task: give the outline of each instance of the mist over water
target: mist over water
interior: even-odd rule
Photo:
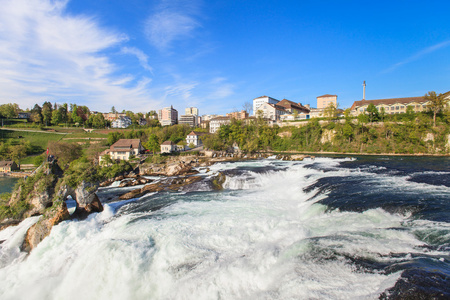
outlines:
[[[127,201],[117,202],[107,199],[123,190],[114,186],[102,189],[99,194],[106,210],[83,221],[66,221],[54,227],[50,235],[27,256],[19,251],[20,242],[28,227],[38,220],[26,220],[16,228],[12,227],[0,232],[0,240],[5,240],[0,246],[0,299],[375,299],[411,274],[425,277],[434,276],[438,291],[449,293],[444,281],[450,277],[449,256],[450,243],[449,206],[450,193],[448,160],[434,161],[421,160],[403,161],[399,158],[317,158],[300,162],[284,162],[271,159],[217,164],[200,173],[206,178],[193,189],[172,193],[155,193]],[[207,181],[219,171],[226,175],[223,191],[213,191]],[[433,293],[419,280],[409,287]]]

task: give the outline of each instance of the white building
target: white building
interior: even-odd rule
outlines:
[[[210,133],[214,133],[218,131],[221,126],[232,123],[231,122],[231,119],[228,117],[218,117],[211,119],[209,124],[210,128]]]
[[[180,115],[179,122],[177,123],[182,124],[189,125],[191,127],[196,127],[197,125],[197,121],[198,117],[194,115],[182,115],[181,117]]]
[[[201,139],[201,137],[208,133],[202,132],[197,132],[193,131],[187,135],[186,139],[186,143],[189,147],[190,144],[192,144],[196,147],[201,146],[203,143]]]
[[[255,98],[253,101],[253,115],[256,116],[257,114],[257,112],[261,105],[265,103],[273,104],[277,104],[279,101],[279,100],[266,96],[260,96],[262,97]]]
[[[102,156],[108,153],[112,160],[129,160],[129,157],[139,155],[144,149],[141,143],[140,139],[121,139],[114,143],[111,147],[100,154],[99,161],[100,163],[102,160]]]
[[[190,108],[186,108],[185,111],[185,115],[193,115],[197,116],[199,115],[199,111],[198,108],[194,107],[188,107]]]
[[[276,121],[280,120],[281,115],[284,115],[288,113],[284,107],[269,103],[264,103],[258,108],[257,117],[259,117],[266,118],[271,120]]]
[[[161,147],[161,153],[171,153],[175,151],[177,151],[177,145],[171,141],[169,140],[164,142],[163,142],[160,147]]]
[[[122,116],[124,117],[120,117],[111,122],[111,127],[114,128],[126,128],[132,124],[132,122],[131,118],[127,116]]]

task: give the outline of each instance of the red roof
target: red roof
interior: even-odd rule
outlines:
[[[324,95],[316,97],[318,98],[333,97],[337,97],[337,95],[334,95],[326,94]]]

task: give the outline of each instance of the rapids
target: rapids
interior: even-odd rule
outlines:
[[[397,158],[378,159],[324,158],[299,162],[287,162],[271,159],[217,164],[199,173],[206,178],[195,190],[149,194],[137,199],[118,201],[110,200],[122,190],[115,185],[100,190],[99,195],[106,210],[83,221],[66,221],[54,227],[50,235],[27,256],[18,249],[26,231],[37,219],[30,219],[0,232],[0,299],[376,299],[381,296],[394,297],[400,290],[392,288],[418,270],[427,272],[424,276],[436,276],[434,289],[427,290],[426,282],[417,281],[406,287],[433,295],[436,291],[448,296],[449,264],[450,227],[449,212],[450,187],[445,179],[431,179],[437,176],[449,177],[448,160],[442,159],[443,167],[425,168],[406,166]],[[207,183],[216,172],[221,172],[227,176],[222,191],[212,190]]]

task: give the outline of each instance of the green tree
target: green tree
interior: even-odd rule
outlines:
[[[42,120],[45,125],[46,126],[47,126],[51,123],[52,117],[53,108],[51,103],[47,101],[46,103],[45,101],[42,107],[42,115],[43,119]]]
[[[337,109],[334,103],[329,103],[329,105],[325,108],[324,112],[324,116],[330,120],[332,120],[336,118],[337,114]]]
[[[379,113],[377,108],[376,107],[373,103],[370,103],[368,106],[367,111],[370,123],[374,122],[372,121],[377,121],[379,117]]]
[[[53,155],[57,158],[59,166],[63,168],[67,167],[71,162],[81,157],[82,153],[82,147],[79,145],[70,143],[54,141],[49,141],[48,144],[49,153]]]
[[[57,109],[55,110],[53,110],[52,115],[51,123],[54,125],[59,125],[57,124],[61,123],[63,118],[62,119],[61,111]]]
[[[149,137],[148,141],[144,144],[144,147],[149,150],[153,152],[154,153],[159,152],[160,148],[160,143],[156,134],[151,134]]]
[[[12,103],[7,103],[9,104],[4,104],[0,106],[0,115],[1,115],[6,118],[12,119],[13,118],[17,118],[18,113],[20,110],[18,104]]]
[[[436,127],[436,115],[443,110],[446,101],[445,99],[445,95],[440,93],[438,96],[435,91],[430,91],[423,97],[428,101],[427,104],[427,109],[433,113],[433,126]]]

